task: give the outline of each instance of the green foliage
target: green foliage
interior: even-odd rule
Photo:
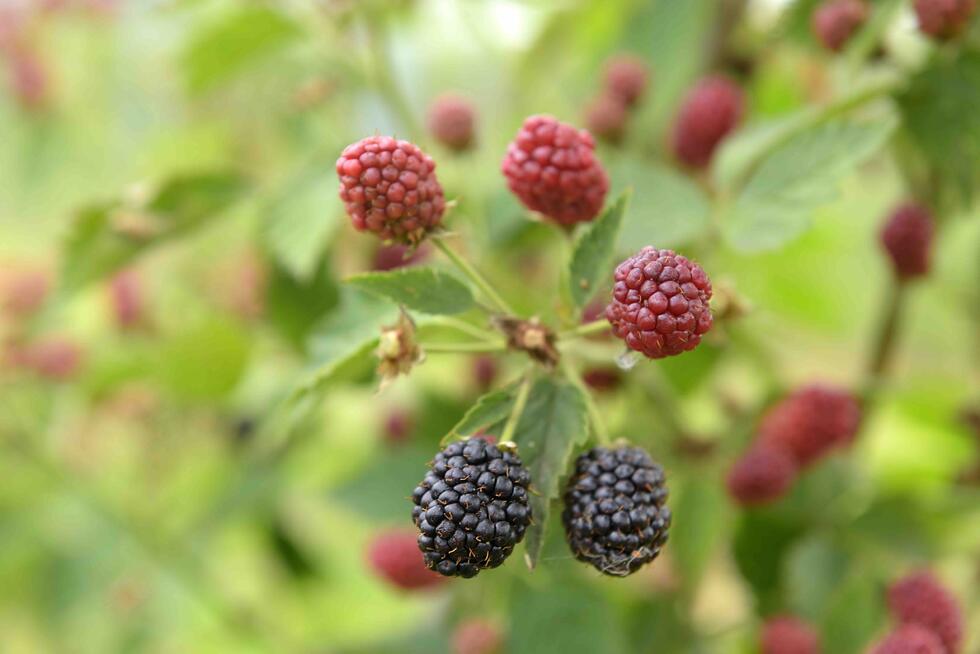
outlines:
[[[474,298],[468,286],[453,275],[437,269],[425,267],[412,267],[383,272],[362,273],[347,278],[346,283],[355,288],[401,304],[412,310],[435,315],[444,314],[455,314],[467,311],[474,305]]]
[[[685,588],[692,590],[697,588],[705,572],[706,567],[719,546],[727,530],[726,519],[727,501],[721,488],[711,479],[694,479],[687,482],[674,497],[671,505],[674,525],[670,537],[670,550],[682,575]]]
[[[711,207],[702,190],[688,177],[663,165],[630,158],[622,158],[612,172],[615,188],[633,188],[633,200],[629,204],[618,244],[619,251],[635,251],[646,245],[653,245],[657,247],[671,247],[693,240],[705,230],[710,220]]]
[[[601,283],[609,277],[608,270],[612,262],[617,239],[629,199],[629,191],[617,199],[579,235],[575,242],[569,267],[568,281],[570,295],[577,309],[583,307],[595,293]]]
[[[205,321],[164,341],[157,352],[156,372],[162,384],[172,393],[179,397],[199,401],[218,399],[228,394],[237,384],[244,372],[248,361],[250,342],[245,332],[236,324],[219,319]]]

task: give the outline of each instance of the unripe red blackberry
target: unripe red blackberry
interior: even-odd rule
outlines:
[[[704,168],[709,164],[717,147],[741,122],[744,111],[744,98],[742,90],[732,81],[722,76],[710,76],[700,81],[688,94],[677,116],[672,133],[672,148],[677,159],[686,166],[693,168]]]
[[[562,519],[568,543],[573,554],[578,560],[588,563],[605,575],[626,577],[656,558],[667,540],[672,515],[666,504],[668,493],[663,470],[644,450],[636,447],[621,446],[616,448],[596,447],[579,456],[566,486]]]
[[[592,390],[600,393],[612,391],[618,388],[622,382],[622,374],[618,368],[607,366],[605,367],[593,367],[584,370],[582,374],[582,380]]]
[[[606,94],[619,99],[622,105],[629,107],[637,103],[643,96],[647,88],[649,80],[649,72],[646,63],[639,57],[632,55],[618,55],[609,59],[605,66],[604,79],[604,86]]]
[[[50,75],[41,58],[39,53],[25,45],[19,45],[14,47],[8,55],[7,60],[11,92],[18,101],[24,111],[31,112],[37,112],[43,109],[48,104],[51,93]]]
[[[134,329],[144,320],[144,309],[143,292],[141,278],[134,269],[126,269],[116,274],[110,281],[109,292],[112,314],[116,324],[122,330]]]
[[[654,359],[675,355],[695,348],[712,325],[712,315],[708,303],[712,295],[711,284],[703,268],[671,250],[661,250],[647,246],[634,256],[624,261],[616,268],[612,302],[606,307],[606,316],[613,328],[613,332],[632,349]]]
[[[590,132],[600,138],[611,143],[617,143],[621,141],[625,133],[628,116],[627,109],[620,99],[608,94],[602,94],[587,106],[585,116],[586,125]]]
[[[417,541],[427,567],[445,576],[473,577],[482,570],[500,566],[523,538],[531,519],[531,511],[528,501],[529,472],[511,448],[495,445],[482,438],[471,438],[465,441],[452,443],[436,455],[427,474],[413,493],[413,519],[420,532]]]
[[[435,164],[431,158],[410,142],[383,136],[375,136],[364,139],[346,147],[335,166],[340,180],[340,196],[355,229],[374,233],[383,240],[415,245],[440,224],[445,208],[444,193],[435,173]]]
[[[914,624],[908,624],[900,626],[880,641],[870,650],[870,654],[949,654],[946,650],[937,636],[927,629]]]
[[[67,337],[55,336],[50,336],[29,344],[23,351],[23,364],[38,375],[43,378],[55,381],[65,381],[75,376],[82,363],[82,349],[77,343]]]
[[[976,0],[915,0],[914,6],[920,28],[923,33],[940,40],[950,39],[961,33],[968,24],[977,6]]]
[[[26,317],[36,312],[43,304],[48,294],[49,288],[49,276],[40,270],[32,269],[16,269],[0,276],[0,308],[6,313],[19,317]]]
[[[763,446],[782,450],[789,454],[800,468],[809,466],[833,449],[849,445],[856,435],[861,419],[860,407],[855,397],[849,391],[818,385],[813,385],[799,389],[785,398],[767,412],[760,423],[758,443]]]
[[[397,445],[408,441],[412,434],[414,426],[414,420],[412,415],[408,410],[402,409],[392,409],[384,419],[383,430],[384,439],[387,443]]]
[[[392,585],[404,590],[415,590],[432,587],[445,582],[444,578],[428,569],[423,562],[423,556],[419,549],[414,532],[405,530],[391,529],[377,534],[368,546],[367,559],[373,571]]]
[[[450,149],[461,151],[468,149],[474,141],[476,115],[473,105],[470,101],[460,96],[452,94],[446,94],[433,101],[428,113],[428,124],[429,130],[435,139]]]
[[[769,619],[763,627],[760,638],[760,646],[761,654],[820,654],[820,640],[818,632],[811,626],[800,619],[790,616],[780,616]]]
[[[378,271],[388,271],[413,265],[424,261],[429,258],[432,250],[425,244],[415,248],[399,244],[382,245],[375,251],[372,269]]]
[[[463,622],[456,627],[451,639],[451,650],[453,654],[498,654],[502,649],[504,639],[500,627],[495,623],[481,619],[471,619]]]
[[[811,24],[812,30],[817,39],[829,50],[836,52],[840,51],[848,41],[867,20],[869,9],[863,0],[827,0],[813,11]]]
[[[770,447],[758,446],[751,449],[740,457],[729,471],[726,482],[729,495],[741,506],[756,506],[769,503],[782,498],[791,487],[796,478],[796,464],[790,455],[781,450]]]
[[[489,355],[481,355],[474,358],[472,364],[472,372],[474,381],[477,387],[481,392],[485,392],[490,389],[497,377],[498,371],[498,365],[496,359]]]
[[[890,216],[883,227],[880,235],[882,244],[889,256],[896,274],[900,279],[909,279],[926,275],[930,267],[930,255],[934,232],[934,222],[931,212],[922,206],[910,203],[897,208]]]
[[[608,176],[594,153],[594,141],[588,132],[560,122],[551,116],[538,115],[527,118],[508,148],[501,168],[510,189],[528,209],[538,212],[566,227],[595,218],[601,210],[609,187]]]
[[[916,624],[932,632],[940,639],[948,654],[959,654],[963,640],[963,616],[957,599],[929,571],[918,571],[901,578],[888,589],[888,605],[895,619],[902,624]]]

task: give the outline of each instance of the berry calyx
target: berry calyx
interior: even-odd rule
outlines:
[[[968,24],[977,7],[977,0],[915,0],[914,7],[920,29],[924,33],[938,40],[945,40],[953,38],[960,34]]]
[[[500,566],[522,539],[532,516],[527,496],[530,476],[517,454],[507,447],[494,445],[481,438],[472,438],[465,441],[452,443],[436,455],[427,474],[413,493],[413,519],[420,532],[417,539],[418,547],[422,550],[426,567],[445,576],[473,577],[482,570]]]
[[[340,182],[340,196],[355,229],[374,233],[384,241],[415,245],[439,225],[445,209],[443,190],[437,178],[433,160],[412,143],[384,136],[373,136],[361,140],[346,147],[335,165]]]
[[[657,557],[667,540],[671,519],[670,509],[666,505],[668,494],[663,469],[653,461],[647,452],[637,447],[621,446],[616,448],[596,447],[579,456],[565,491],[562,519],[568,543],[576,558],[591,565],[606,575],[623,577],[631,574]]]
[[[695,263],[671,250],[659,250],[648,245],[634,256],[624,261],[616,268],[612,302],[606,307],[606,316],[617,336],[625,341],[628,347],[653,359],[676,355],[694,349],[701,341],[702,335],[710,330],[713,319],[708,303],[712,295],[711,283],[703,269]]]
[[[930,268],[930,255],[934,232],[934,222],[931,212],[920,205],[909,203],[894,210],[883,227],[880,236],[882,245],[889,257],[896,275],[901,279],[910,279],[927,275]]]
[[[828,0],[816,8],[812,16],[811,26],[813,32],[819,41],[830,51],[839,52],[850,39],[866,21],[869,13],[869,9],[863,0]]]
[[[893,617],[902,624],[913,624],[918,625],[932,632],[939,638],[948,654],[957,654],[962,646],[963,636],[963,617],[958,601],[939,581],[933,574],[927,571],[916,571],[898,580],[888,589],[888,604]]]
[[[649,72],[646,63],[639,57],[632,55],[618,55],[609,59],[605,66],[604,77],[604,87],[607,95],[619,100],[621,104],[627,107],[634,105],[640,100],[646,91],[649,83]]]
[[[760,646],[761,654],[820,654],[820,642],[819,635],[813,627],[805,622],[793,616],[778,616],[768,620],[763,627],[760,639]]]
[[[672,133],[672,149],[679,162],[693,169],[702,169],[710,163],[717,147],[741,122],[744,112],[744,98],[742,90],[733,81],[721,76],[710,76],[700,81],[688,94],[677,116]]]
[[[947,654],[943,644],[936,635],[924,628],[914,624],[900,626],[888,635],[871,649],[869,654]]]
[[[413,532],[399,529],[392,529],[377,534],[368,546],[367,559],[373,571],[392,585],[403,590],[416,590],[433,587],[443,583],[445,579],[429,570],[425,565]]]
[[[565,227],[594,219],[601,210],[609,187],[608,176],[594,153],[594,140],[588,132],[560,122],[551,116],[538,115],[527,118],[508,148],[502,164],[502,171],[507,180],[509,188],[528,209],[538,212]]]
[[[801,469],[813,464],[831,450],[849,445],[856,435],[861,419],[860,407],[855,397],[849,391],[820,385],[811,385],[800,389],[789,395],[769,410],[763,417],[758,432],[758,445],[786,452]]]
[[[460,96],[452,94],[447,94],[437,98],[429,108],[428,117],[428,128],[435,139],[445,146],[453,150],[462,151],[470,148],[474,142],[476,114],[475,110],[471,102]]]
[[[726,485],[730,496],[741,506],[757,506],[767,504],[783,497],[796,479],[796,464],[790,455],[778,449],[770,447],[754,447],[740,457],[730,470],[726,479]]]

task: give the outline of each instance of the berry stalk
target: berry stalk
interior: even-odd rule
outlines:
[[[872,355],[867,365],[865,385],[863,391],[863,400],[867,404],[880,387],[893,359],[897,343],[907,285],[900,280],[895,279],[891,282],[888,295],[883,306],[881,316],[872,345]]]
[[[562,371],[568,381],[576,387],[581,393],[597,440],[600,445],[611,445],[611,439],[605,425],[604,421],[591,393],[590,393],[581,376],[572,366],[566,356],[561,362]]]
[[[457,268],[462,273],[475,284],[499,312],[509,315],[515,315],[514,311],[477,269],[450,247],[441,236],[432,236],[430,239],[434,244]]]

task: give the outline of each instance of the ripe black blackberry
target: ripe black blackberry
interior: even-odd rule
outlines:
[[[616,448],[596,447],[580,456],[566,488],[562,518],[568,543],[576,558],[591,565],[604,574],[623,577],[631,574],[658,556],[667,539],[672,514],[665,505],[668,495],[663,469],[641,448],[621,446]]]
[[[419,529],[418,544],[427,567],[446,576],[474,577],[480,570],[500,566],[523,538],[532,515],[528,502],[529,473],[515,452],[503,445],[497,446],[482,438],[473,438],[465,441],[452,443],[436,455],[428,472],[413,493],[413,520]]]

